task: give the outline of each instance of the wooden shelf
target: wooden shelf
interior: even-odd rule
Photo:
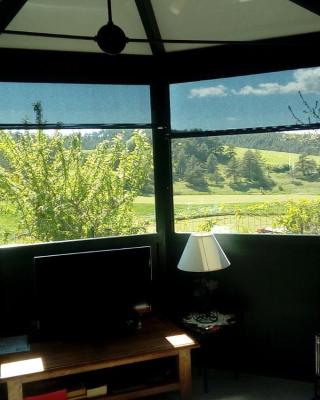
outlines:
[[[99,399],[108,400],[106,399],[115,400],[125,400],[136,399],[142,397],[159,394],[173,391],[177,391],[180,389],[180,385],[177,381],[176,383],[172,383],[154,386],[142,389],[135,390],[131,391],[124,391],[123,393],[106,395]]]
[[[178,369],[178,377],[176,382],[156,383],[140,388],[112,394],[97,397],[93,399],[105,399],[120,400],[141,398],[147,396],[173,391],[180,391],[182,400],[191,400],[191,349],[199,347],[195,342],[184,346],[176,347],[169,343],[165,337],[186,334],[182,329],[165,320],[154,317],[149,317],[144,322],[142,328],[129,335],[118,338],[107,337],[102,341],[97,342],[55,343],[39,343],[31,344],[31,351],[24,353],[18,353],[4,356],[0,356],[0,364],[41,357],[44,365],[44,371],[0,379],[0,383],[6,383],[8,391],[8,400],[23,400],[23,385],[48,379],[63,377],[122,366],[127,366],[139,363],[171,357],[176,358]]]
[[[112,393],[101,396],[90,397],[90,400],[121,400],[132,399],[169,392],[174,391],[179,391],[180,386],[179,382],[170,382],[172,383],[167,383],[136,389],[131,390],[130,388],[122,390],[121,393]],[[77,400],[89,399],[86,395],[77,398]],[[68,399],[72,400],[72,398]]]

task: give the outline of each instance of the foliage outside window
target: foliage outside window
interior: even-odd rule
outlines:
[[[320,129],[283,130],[277,132],[253,133],[197,137],[202,127],[190,125],[179,131],[181,138],[172,138],[172,152],[175,222],[175,231],[203,231],[249,233],[306,234],[320,234]],[[271,127],[282,121],[292,125],[301,124],[320,123],[320,110],[317,98],[320,92],[320,68],[301,70],[255,76],[223,79],[224,82],[208,81],[206,89],[203,83],[191,83],[189,87],[189,99],[177,100],[182,93],[187,93],[188,83],[182,87],[172,87],[172,98],[173,128],[177,128],[181,121],[181,115],[176,115],[182,102],[190,102],[184,113],[191,113],[200,105],[192,106],[196,96],[210,117],[202,120],[203,127],[214,126],[215,106],[220,107],[223,99],[225,110],[225,130],[238,120],[241,128],[247,123],[249,128],[255,126],[247,121],[267,121]],[[249,116],[242,116],[238,109],[234,109],[236,100],[238,108],[255,115]],[[222,129],[223,119],[217,116],[217,129]],[[182,136],[192,130],[194,137]]]
[[[10,117],[10,124],[20,126],[15,129],[0,129],[0,245],[24,243],[47,242],[155,232],[155,222],[151,133],[149,129],[140,129],[138,125],[136,129],[111,129],[96,127],[91,123],[90,128],[58,129],[46,129],[46,110],[38,100],[33,105],[36,129],[22,129],[23,125],[15,122],[13,113]],[[106,88],[98,85],[71,85],[71,91],[96,100],[96,94],[101,92],[98,115],[100,119],[104,113],[103,104]],[[55,102],[58,94],[65,93],[67,85],[48,85],[34,84],[35,90],[39,90],[52,103],[51,118],[59,109]],[[139,95],[135,100],[136,104],[125,117],[139,115],[142,121],[149,108],[145,106],[147,97],[144,88],[141,96],[143,105],[139,105]],[[134,88],[121,87],[119,91],[112,87],[111,92],[112,96],[118,95],[116,104],[122,98],[120,94],[134,93]],[[10,100],[10,95],[16,95],[17,84],[4,84],[3,88]],[[118,117],[119,107],[114,107],[107,102],[108,119]],[[25,106],[25,99],[16,102],[18,115],[21,116]],[[65,102],[71,107],[75,107],[79,99],[75,97]],[[22,91],[33,92],[29,84],[22,84]],[[93,119],[95,112],[93,107],[88,118]],[[72,120],[71,114],[65,109],[65,114]],[[1,119],[5,118],[4,112],[0,112]],[[25,120],[26,127],[30,122],[29,118]],[[85,107],[81,103],[80,108],[85,111]],[[128,107],[128,103],[120,109]]]

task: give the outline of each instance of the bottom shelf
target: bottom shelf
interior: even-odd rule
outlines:
[[[116,394],[112,394],[101,397],[99,397],[99,400],[105,399],[120,400],[127,400],[159,394],[174,391],[178,391],[180,388],[180,384],[177,382],[172,382],[174,383],[170,383],[148,387],[143,388],[130,391],[129,390],[122,393]]]
[[[127,400],[141,398],[153,395],[174,391],[179,391],[180,387],[179,382],[172,382],[170,383],[166,383],[154,385],[144,386],[142,385],[134,387],[128,387],[118,392],[114,392],[109,394],[91,397],[83,396],[79,396],[75,399],[80,400],[105,400],[109,399],[116,400]]]
[[[171,356],[162,359],[130,364],[109,369],[96,370],[37,382],[32,382],[24,384],[24,400],[53,400],[42,396],[52,395],[58,391],[67,391],[69,395],[66,400],[96,400],[111,399],[116,400],[135,399],[168,392],[173,391],[179,391],[180,386],[177,368],[176,358]],[[97,390],[95,395],[89,395],[89,390],[103,389],[106,385],[106,391]]]

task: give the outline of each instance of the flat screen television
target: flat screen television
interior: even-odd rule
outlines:
[[[37,338],[42,339],[74,339],[86,337],[98,338],[102,336],[124,333],[134,322],[135,315],[134,306],[140,303],[145,303],[151,307],[151,285],[152,281],[151,258],[151,248],[147,246],[139,247],[60,254],[34,257],[34,297],[35,301],[37,326]]]

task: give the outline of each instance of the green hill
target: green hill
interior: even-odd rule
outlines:
[[[300,154],[296,153],[292,153],[276,151],[266,150],[259,150],[259,152],[266,163],[270,165],[282,165],[291,163],[295,163],[298,161]],[[244,154],[247,150],[250,150],[247,148],[239,147],[235,147],[235,149],[237,156],[242,158]],[[320,165],[320,156],[316,156],[310,155],[309,158],[314,160],[316,163]]]

